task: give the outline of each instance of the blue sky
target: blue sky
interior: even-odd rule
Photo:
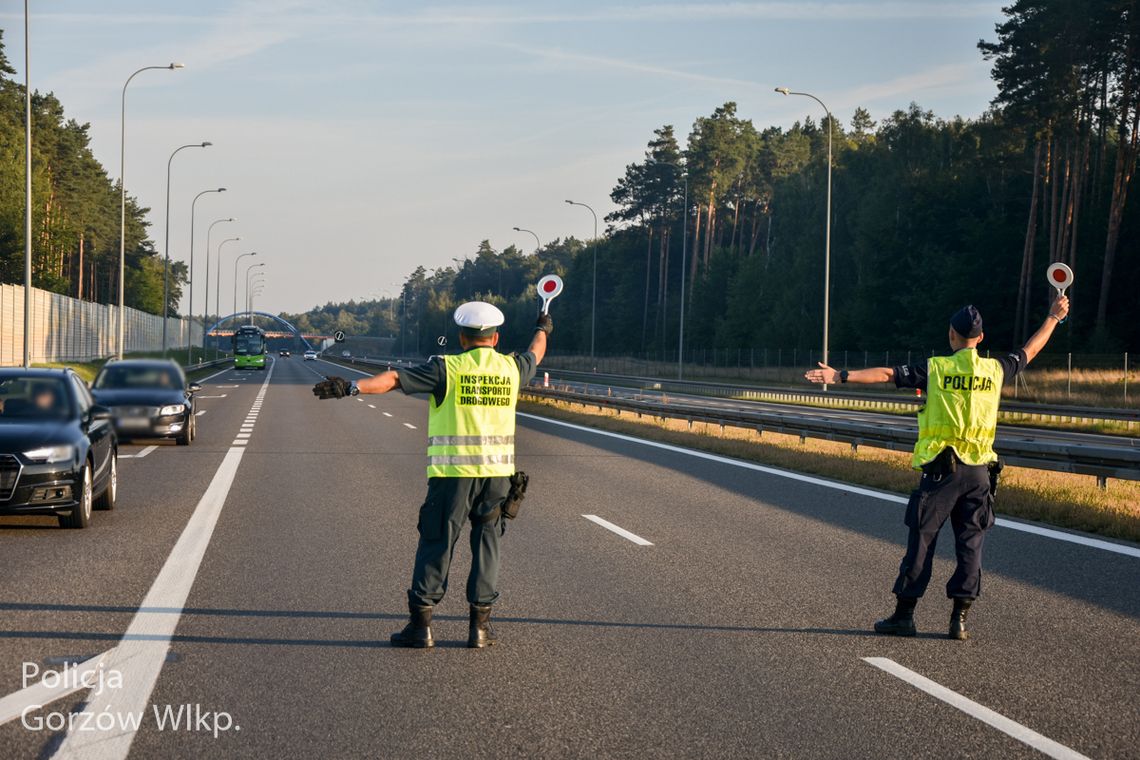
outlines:
[[[992,38],[1001,2],[629,2],[401,3],[325,0],[172,1],[32,1],[32,87],[57,93],[71,117],[91,124],[94,151],[113,176],[119,175],[119,94],[125,77],[141,66],[185,62],[184,70],[145,72],[135,79],[128,94],[127,186],[151,209],[152,237],[163,247],[166,159],[176,146],[208,139],[211,149],[183,151],[174,159],[170,255],[188,259],[190,200],[200,190],[224,185],[229,191],[199,200],[196,273],[202,273],[206,224],[233,215],[239,222],[214,228],[243,240],[227,245],[222,293],[231,293],[233,254],[256,249],[266,265],[266,291],[258,307],[296,312],[327,301],[389,294],[415,265],[436,268],[473,253],[480,240],[531,249],[534,239],[511,230],[514,225],[535,230],[543,240],[592,233],[589,212],[563,204],[565,197],[592,204],[601,216],[612,208],[607,195],[626,164],[640,159],[653,129],[668,122],[686,136],[694,119],[730,99],[759,126],[788,125],[808,114],[818,119],[813,101],[773,94],[779,84],[814,92],[846,123],[857,105],[877,119],[914,101],[942,116],[978,116],[995,94],[987,66],[974,47],[980,37]],[[0,0],[0,17],[9,56],[23,78],[22,2]],[[202,280],[195,287],[195,312],[202,312]]]

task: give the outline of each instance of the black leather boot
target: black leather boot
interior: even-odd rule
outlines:
[[[963,640],[967,640],[969,637],[966,625],[968,613],[973,600],[961,598],[955,598],[950,623],[948,636],[950,639]]]
[[[497,641],[492,626],[490,625],[491,605],[470,605],[470,618],[469,635],[467,643],[467,648],[483,648],[494,645]]]
[[[432,648],[435,644],[431,630],[432,606],[410,606],[410,622],[399,632],[392,634],[390,639],[392,647]]]
[[[889,635],[911,637],[916,635],[916,629],[914,621],[914,611],[917,604],[917,598],[897,597],[896,610],[890,617],[877,621],[874,625],[874,629],[877,633]]]

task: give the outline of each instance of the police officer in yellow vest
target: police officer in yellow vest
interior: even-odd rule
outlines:
[[[433,648],[432,611],[446,593],[451,555],[465,523],[471,521],[472,562],[466,590],[470,609],[468,648],[483,648],[497,642],[490,623],[491,607],[499,595],[497,587],[501,539],[507,522],[502,512],[515,476],[515,416],[519,389],[530,382],[544,356],[552,319],[540,313],[531,344],[526,353],[505,355],[496,350],[504,314],[492,304],[471,301],[458,307],[453,317],[460,328],[461,354],[431,357],[427,363],[408,369],[384,372],[353,384],[334,376],[314,386],[314,394],[322,398],[385,393],[398,388],[406,394],[431,393],[429,410],[428,493],[419,513],[418,530],[420,535],[408,597],[410,622],[390,639],[394,647]]]
[[[1068,299],[1062,295],[1053,302],[1046,320],[1021,350],[996,359],[980,357],[976,347],[984,339],[981,316],[973,306],[966,306],[951,317],[949,337],[953,355],[930,358],[925,364],[837,371],[823,364],[804,375],[814,383],[881,383],[893,381],[898,388],[920,388],[926,392],[926,404],[918,414],[919,432],[911,464],[922,472],[919,487],[912,493],[906,509],[905,524],[909,529],[907,547],[893,590],[897,601],[894,614],[875,623],[875,630],[884,635],[915,636],[914,611],[930,580],[937,535],[947,519],[952,522],[958,566],[947,584],[947,596],[954,602],[948,637],[961,640],[967,639],[967,612],[981,589],[981,557],[985,531],[994,524],[993,497],[1000,465],[993,447],[1002,386],[1013,380],[1046,345],[1056,327],[1068,315]]]

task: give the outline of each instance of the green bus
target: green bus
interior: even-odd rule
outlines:
[[[266,366],[266,348],[265,331],[254,325],[242,325],[235,330],[232,337],[232,343],[235,369],[257,369],[264,370]]]

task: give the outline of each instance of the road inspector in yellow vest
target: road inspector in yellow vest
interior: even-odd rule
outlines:
[[[432,611],[446,593],[451,558],[465,523],[471,522],[472,562],[466,590],[471,612],[467,647],[482,648],[497,642],[490,623],[491,607],[500,595],[497,587],[501,538],[526,488],[525,474],[515,472],[515,416],[519,389],[531,381],[546,352],[547,335],[552,331],[552,319],[540,313],[531,343],[526,353],[505,355],[496,350],[504,315],[496,306],[483,302],[468,302],[456,309],[453,319],[460,328],[461,354],[433,357],[424,364],[407,369],[387,371],[355,383],[331,376],[314,387],[314,394],[322,398],[386,393],[399,387],[405,394],[430,393],[428,437],[428,493],[418,519],[419,540],[408,597],[410,623],[390,637],[393,647],[433,648]]]
[[[908,501],[904,521],[909,530],[907,546],[893,589],[897,602],[894,614],[874,624],[876,633],[901,636],[916,636],[914,611],[929,582],[938,533],[948,518],[954,532],[957,566],[945,589],[953,604],[948,637],[961,640],[967,639],[966,618],[971,605],[980,594],[982,550],[985,532],[994,524],[993,502],[1001,466],[993,447],[1002,387],[1024,369],[1045,346],[1057,325],[1065,319],[1069,308],[1068,298],[1060,294],[1051,306],[1047,319],[1021,350],[996,359],[980,357],[977,348],[984,338],[982,317],[972,305],[963,308],[952,316],[948,336],[953,355],[930,358],[925,364],[838,371],[823,364],[804,375],[812,383],[895,383],[896,387],[924,389],[927,401],[918,416],[919,432],[911,463],[922,472],[919,485]]]

